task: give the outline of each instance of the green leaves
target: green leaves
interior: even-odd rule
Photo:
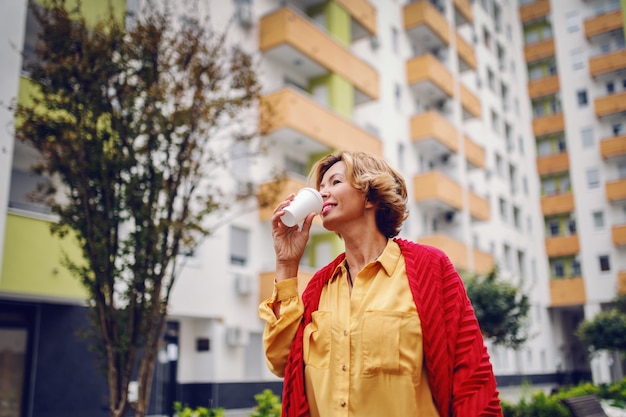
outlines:
[[[530,305],[529,298],[521,289],[506,281],[500,280],[497,275],[497,269],[485,277],[475,275],[464,279],[466,290],[474,308],[482,333],[495,344],[516,349],[522,346],[528,338],[526,323]]]
[[[613,307],[606,311],[602,311],[595,315],[593,319],[583,321],[579,326],[576,332],[577,336],[589,347],[592,352],[602,350],[626,350],[626,296],[621,296],[616,299]]]

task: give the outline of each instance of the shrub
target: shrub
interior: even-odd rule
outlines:
[[[255,400],[257,401],[257,405],[254,413],[250,414],[250,417],[281,417],[281,404],[279,396],[275,395],[270,389],[265,389],[264,391],[254,396]]]
[[[174,405],[175,417],[224,417],[224,412],[223,408],[211,409],[203,407],[198,407],[194,410],[186,405],[184,406],[179,402],[175,402]]]

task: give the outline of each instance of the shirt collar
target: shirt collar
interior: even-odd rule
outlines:
[[[401,254],[400,246],[392,239],[388,239],[386,247],[377,259],[385,271],[386,275],[389,277],[393,275],[398,264]],[[346,262],[345,258],[335,269],[332,276],[331,281],[342,275],[347,273],[345,266]]]

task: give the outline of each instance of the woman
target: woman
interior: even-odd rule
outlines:
[[[323,158],[313,168],[310,179],[320,192],[324,202],[321,215],[324,228],[337,233],[345,243],[345,252],[315,274],[300,299],[297,289],[298,267],[308,239],[314,213],[306,217],[301,228],[284,226],[280,219],[294,195],[279,204],[273,213],[272,230],[276,255],[276,281],[273,295],[259,306],[259,316],[266,321],[264,343],[268,366],[277,376],[284,376],[283,416],[432,417],[501,416],[501,412],[495,380],[477,321],[460,278],[445,254],[434,248],[395,238],[407,214],[406,206],[407,192],[403,178],[380,157],[360,152],[341,152]]]

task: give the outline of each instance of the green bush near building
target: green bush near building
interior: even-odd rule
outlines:
[[[504,417],[571,417],[569,410],[561,403],[561,399],[576,397],[588,394],[593,394],[606,401],[612,406],[620,408],[626,409],[626,377],[619,382],[611,384],[604,384],[594,385],[590,383],[584,383],[571,387],[563,389],[552,395],[548,395],[541,391],[535,392],[528,399],[525,395],[516,405],[504,400],[501,401]]]

